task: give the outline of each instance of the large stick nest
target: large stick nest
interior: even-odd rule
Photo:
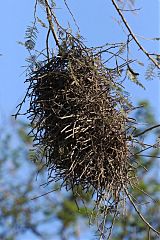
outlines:
[[[75,37],[60,26],[47,0],[44,3],[46,10],[49,27],[46,39],[46,59],[38,70],[30,72],[28,80],[26,80],[29,84],[25,98],[19,105],[19,109],[16,116],[20,113],[21,108],[26,99],[29,100],[29,107],[26,113],[31,123],[31,133],[34,143],[35,160],[41,161],[43,166],[47,166],[48,178],[48,183],[60,181],[61,187],[65,186],[67,190],[72,189],[76,201],[80,197],[84,204],[85,200],[84,190],[89,193],[93,193],[92,198],[94,202],[92,216],[99,221],[99,217],[102,218],[101,224],[98,223],[98,230],[102,240],[106,229],[106,216],[113,215],[108,219],[110,223],[108,238],[110,237],[113,225],[119,210],[118,206],[125,207],[126,196],[140,217],[153,231],[157,232],[144,218],[141,214],[133,201],[128,189],[137,185],[138,181],[135,171],[134,163],[134,157],[148,148],[140,150],[139,152],[133,153],[134,146],[145,146],[135,138],[147,132],[145,131],[137,135],[132,135],[138,129],[133,125],[136,123],[135,119],[129,118],[128,115],[133,108],[124,95],[124,88],[118,81],[124,81],[127,75],[122,80],[120,72],[127,65],[127,73],[136,84],[143,86],[136,78],[137,73],[134,73],[128,64],[134,62],[128,59],[128,45],[130,41],[129,37],[126,44],[113,44],[107,48],[104,46],[89,49],[81,42],[79,34]],[[36,17],[32,29],[27,29],[27,40],[25,44],[30,53],[34,49],[37,27],[36,29]],[[52,34],[59,52],[54,56],[50,57],[51,52],[49,40],[50,31]],[[111,69],[107,68],[106,64],[115,57],[116,68]],[[127,59],[123,59],[120,55],[127,46]],[[31,56],[31,63],[38,66],[35,62],[35,56]],[[117,56],[124,60],[120,66],[117,60]],[[36,16],[37,1],[36,0],[34,16]],[[58,38],[53,26],[57,26]],[[76,24],[76,22],[65,1],[65,3]],[[110,50],[119,48],[117,52]],[[103,55],[106,60],[103,62]],[[41,54],[45,55],[42,50]]]
[[[64,48],[54,57],[47,63],[37,71],[33,72],[27,81],[29,82],[29,86],[27,95],[30,99],[29,118],[33,127],[32,131],[37,152],[43,152],[46,161],[45,165],[48,167],[49,181],[53,181],[62,180],[67,189],[73,188],[80,185],[82,189],[89,190],[91,186],[100,196],[104,191],[108,191],[117,202],[120,192],[124,185],[128,184],[129,180],[128,173],[128,152],[126,130],[126,125],[128,120],[121,110],[121,106],[123,102],[123,96],[119,95],[117,91],[116,78],[102,63],[101,59],[90,50],[82,47],[78,44],[68,48]]]

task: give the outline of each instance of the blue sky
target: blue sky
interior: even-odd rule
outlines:
[[[1,31],[0,46],[0,52],[2,55],[0,58],[0,81],[1,85],[0,90],[0,118],[1,127],[7,126],[11,115],[15,113],[16,107],[22,99],[26,90],[24,69],[22,66],[26,65],[25,59],[28,55],[27,51],[16,42],[19,41],[23,41],[26,28],[30,24],[33,19],[33,8],[34,0],[6,0],[1,2],[0,15],[0,27]],[[118,19],[118,16],[113,7],[110,0],[75,0],[67,0],[76,18],[81,30],[81,34],[85,37],[86,44],[91,46],[102,45],[108,42],[121,41],[125,38],[119,25],[116,23],[115,18]],[[136,16],[127,14],[126,16],[130,24],[137,34],[146,37],[146,38],[159,37],[160,29],[159,23],[160,19],[159,13],[160,11],[160,0],[154,0],[150,1],[146,0],[138,0],[137,8],[143,8]],[[127,88],[131,93],[132,100],[136,102],[139,100],[148,99],[153,107],[156,115],[160,120],[159,114],[160,112],[159,108],[160,100],[160,88],[159,79],[155,79],[151,81],[146,81],[144,78],[143,70],[140,79],[146,85],[146,90],[141,89],[130,82]],[[59,0],[57,6],[61,9],[57,9],[56,13],[59,17],[62,24],[67,25],[67,19],[72,20],[65,15],[66,11],[64,11],[62,1]],[[146,49],[160,51],[158,44],[156,45],[152,42],[140,39]],[[139,51],[139,56],[147,63],[146,57]],[[42,36],[39,46],[44,46],[44,36]]]
[[[10,115],[14,113],[16,105],[20,102],[24,95],[27,86],[23,83],[25,79],[25,75],[22,74],[25,69],[22,66],[26,65],[25,60],[27,56],[27,51],[16,42],[19,41],[23,41],[26,28],[31,22],[33,19],[33,0],[22,1],[20,0],[14,1],[6,0],[1,2],[0,17],[1,41],[0,48],[0,53],[3,54],[0,58],[0,74],[1,78],[0,99],[0,112],[1,118],[7,121]],[[99,1],[71,0],[68,2],[72,9],[79,25],[81,30],[81,34],[85,37],[86,44],[91,46],[100,45],[109,42],[120,41],[124,39],[124,35],[121,29],[114,19],[114,18],[119,19],[110,1],[103,0]],[[157,37],[159,33],[159,12],[160,2],[159,0],[149,1],[139,0],[136,8],[143,8],[136,16],[128,14],[126,14],[130,24],[135,31],[136,34],[141,35],[147,38]],[[144,75],[142,74],[139,79],[145,82],[146,91],[136,87],[134,84],[129,84],[129,90],[131,90],[131,95],[134,101],[145,98],[150,100],[155,110],[157,111],[157,104],[159,101],[160,90],[159,80],[149,81],[144,81]],[[65,25],[68,19],[66,17],[63,7],[62,1],[59,1],[59,5],[57,4],[57,14],[59,17],[61,22]],[[157,45],[152,42],[141,39],[141,41],[148,50],[158,48]],[[140,56],[147,61],[144,55],[139,52]],[[41,43],[43,46],[43,37]]]

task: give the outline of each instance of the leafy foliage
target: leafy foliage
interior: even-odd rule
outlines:
[[[156,68],[154,64],[153,63],[149,63],[146,71],[146,79],[149,80],[153,80],[156,76],[156,71],[155,73]]]
[[[29,50],[33,50],[35,46],[37,38],[37,34],[38,32],[35,22],[31,22],[33,23],[31,25],[27,27],[25,34],[25,39],[26,39],[25,43],[25,47]]]

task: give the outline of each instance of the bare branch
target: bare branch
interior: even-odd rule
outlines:
[[[55,31],[54,29],[54,25],[53,24],[51,11],[49,5],[48,0],[45,0],[46,8],[47,17],[51,31],[52,33],[57,46],[58,46],[59,50],[60,49],[60,45]]]
[[[124,11],[134,12],[137,11],[141,10],[141,8],[133,9],[120,9],[119,7],[119,10]]]
[[[64,0],[64,3],[70,14],[77,28],[79,33],[80,33],[80,29],[73,14],[68,5],[67,0]]]
[[[160,64],[152,57],[150,55],[140,43],[139,41],[132,30],[125,18],[122,12],[119,8],[115,1],[116,0],[111,0],[116,10],[120,16],[124,24],[128,30],[130,34],[138,46],[143,52],[155,65],[159,70],[160,68]]]
[[[147,132],[152,130],[158,127],[160,127],[160,124],[156,125],[155,125],[147,129],[142,132],[135,135],[132,137],[138,137],[146,133]]]
[[[50,58],[49,53],[49,38],[50,32],[50,28],[49,28],[47,33],[46,42],[46,47],[47,55],[48,63]]]

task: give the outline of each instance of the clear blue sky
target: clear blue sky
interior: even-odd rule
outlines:
[[[0,46],[0,53],[3,54],[0,58],[0,81],[1,85],[0,90],[0,123],[6,124],[12,114],[14,114],[16,110],[16,106],[22,99],[26,90],[26,85],[23,83],[25,79],[25,75],[21,75],[25,69],[21,67],[26,65],[25,60],[27,56],[27,51],[21,46],[17,44],[17,41],[23,41],[26,26],[30,24],[33,19],[33,8],[34,0],[15,0],[17,1],[10,0],[1,1],[0,16],[0,27],[1,31]],[[118,18],[118,16],[115,12],[110,0],[67,0],[76,18],[81,30],[81,34],[85,37],[87,45],[101,45],[108,42],[120,41],[124,39],[124,36],[120,28],[113,18]],[[160,37],[160,15],[159,17],[160,9],[160,0],[137,0],[137,8],[142,8],[142,9],[137,16],[126,14],[130,24],[135,31],[136,34],[141,35],[147,38]],[[151,81],[145,81],[143,73],[140,77],[146,87],[146,91],[137,87],[133,84],[129,84],[128,88],[131,92],[131,96],[134,101],[135,102],[142,99],[146,99],[150,100],[157,116],[160,112],[160,87],[159,80],[155,79]],[[66,24],[66,14],[64,19],[64,9],[57,9],[57,15],[60,17],[62,24]],[[141,40],[146,49],[154,50],[150,42]],[[62,0],[56,1],[60,3],[57,7],[62,6]],[[156,51],[160,50],[157,44]],[[42,47],[44,42],[42,37]],[[144,55],[145,62],[147,60]]]

